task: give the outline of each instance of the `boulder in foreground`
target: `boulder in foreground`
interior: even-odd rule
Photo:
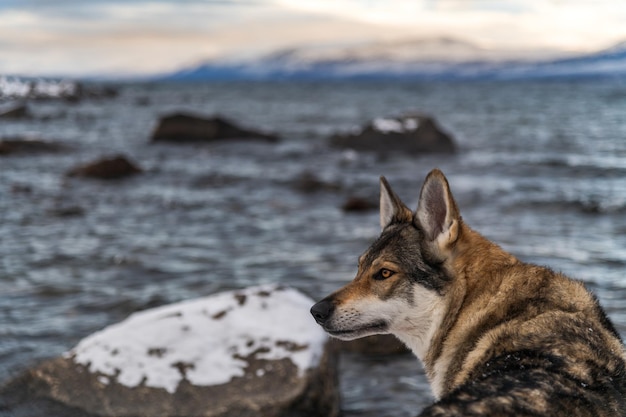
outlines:
[[[221,116],[203,117],[186,113],[174,113],[160,118],[158,125],[152,133],[152,141],[157,142],[165,141],[173,143],[188,143],[209,142],[228,139],[252,139],[273,142],[278,140],[278,136],[264,132],[242,128],[229,120]]]
[[[335,147],[383,153],[392,152],[404,152],[409,154],[436,153],[450,154],[456,152],[456,146],[452,137],[440,128],[434,118],[426,115],[416,114],[411,114],[398,117],[382,118],[375,119],[359,130],[351,133],[333,135],[330,139],[330,144]]]
[[[339,402],[334,352],[329,348],[327,336],[311,318],[308,311],[313,301],[296,290],[272,286],[265,286],[224,293],[139,312],[84,339],[66,355],[46,362],[12,381],[0,391],[0,410],[9,410],[13,415],[37,417],[51,414],[84,417],[95,415],[123,417],[138,416],[163,417],[178,416],[231,417],[338,416]]]

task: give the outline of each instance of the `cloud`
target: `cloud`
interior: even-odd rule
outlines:
[[[377,25],[383,25],[406,29],[419,36],[445,35],[468,39],[488,46],[542,48],[549,48],[585,51],[620,41],[626,37],[626,32],[623,28],[626,21],[626,3],[619,0],[599,0],[592,2],[581,0],[560,1],[554,0],[442,0],[420,1],[398,0],[275,0],[278,5],[295,10],[346,19]]]
[[[36,0],[0,1],[1,73],[13,72],[84,73],[119,71],[132,72],[152,72],[171,69],[207,58],[222,56],[247,56],[299,45],[308,45],[441,37],[445,36],[473,42],[485,48],[537,49],[583,52],[608,46],[626,38],[623,26],[626,19],[626,3],[620,0],[599,0],[592,2],[581,0],[405,0],[92,0]]]
[[[2,42],[2,58],[0,73],[45,74],[70,74],[114,72],[150,72],[175,68],[186,62],[215,54],[221,48],[217,44],[218,32],[245,21],[241,15],[263,16],[265,7],[258,2],[248,1],[229,2],[225,1],[136,1],[132,2],[114,1],[101,1],[89,2],[70,0],[52,2],[27,0],[18,7],[8,7],[0,4],[0,38]]]
[[[0,10],[0,21],[7,22],[0,29],[0,37],[3,41],[4,64],[0,72],[34,73],[44,71],[49,74],[63,73],[68,74],[115,72],[153,72],[174,69],[182,65],[217,56],[241,57],[268,52],[276,48],[293,46],[298,43],[334,42],[342,38],[351,39],[372,37],[373,33],[369,25],[332,18],[324,18],[278,7],[271,4],[251,1],[227,2],[188,1],[175,3],[163,1],[115,2],[97,1],[88,5],[71,0],[58,2],[50,13],[46,8],[27,7]],[[27,1],[27,6],[37,3],[48,3]]]

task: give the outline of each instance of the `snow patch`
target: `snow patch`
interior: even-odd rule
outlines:
[[[234,377],[244,376],[248,357],[271,360],[290,359],[298,368],[301,373],[318,365],[328,337],[310,316],[309,310],[314,301],[294,289],[274,286],[260,286],[208,296],[135,313],[122,322],[111,325],[85,338],[67,354],[75,363],[87,366],[91,373],[101,373],[100,380],[103,384],[106,376],[128,387],[145,386],[164,389],[171,393],[175,392],[180,382],[185,379],[194,385],[205,386],[227,383]],[[262,370],[256,376],[263,376]]]
[[[384,134],[393,133],[391,132],[400,133],[404,133],[408,131],[415,131],[419,127],[419,123],[418,119],[414,118],[409,118],[401,120],[389,118],[377,118],[373,120],[372,125],[374,129]]]
[[[414,131],[418,129],[419,125],[419,120],[415,118],[406,118],[403,123],[405,130],[410,131]]]
[[[75,96],[78,92],[79,86],[74,82],[66,80],[47,80],[43,79],[29,80],[25,80],[15,77],[0,76],[0,98],[18,99],[21,98],[62,98]]]

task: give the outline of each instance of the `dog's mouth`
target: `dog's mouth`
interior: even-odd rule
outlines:
[[[341,339],[346,340],[350,340],[366,336],[375,334],[386,333],[388,328],[388,324],[384,321],[380,321],[372,323],[366,325],[355,328],[349,329],[337,329],[329,328],[325,327],[324,330],[332,336]]]

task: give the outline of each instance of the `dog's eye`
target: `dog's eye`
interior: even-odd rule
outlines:
[[[395,272],[385,268],[381,268],[375,275],[374,278],[378,280],[383,280],[389,278],[395,274]]]

